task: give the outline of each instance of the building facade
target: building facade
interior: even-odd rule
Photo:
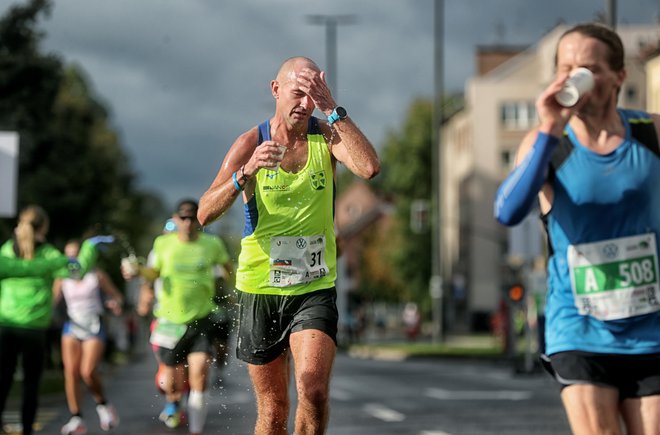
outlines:
[[[555,28],[528,49],[495,47],[495,55],[485,47],[480,47],[477,54],[479,75],[468,80],[465,87],[465,108],[446,122],[441,133],[441,193],[440,244],[447,312],[450,325],[477,330],[487,329],[489,319],[502,297],[505,278],[511,269],[539,263],[538,259],[543,256],[543,234],[535,215],[518,227],[509,230],[498,224],[493,216],[493,201],[496,189],[512,168],[517,148],[525,133],[536,124],[535,99],[553,78],[555,48],[559,37],[570,27],[561,25]],[[617,30],[623,41],[626,54],[627,81],[621,91],[619,105],[627,108],[647,109],[647,100],[657,102],[660,98],[660,61],[656,58],[646,63],[640,58],[644,49],[660,42],[660,25],[620,26]]]

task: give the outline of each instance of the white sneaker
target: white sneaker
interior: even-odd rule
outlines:
[[[118,426],[120,421],[115,409],[111,404],[102,405],[98,404],[96,408],[99,418],[100,426],[103,431],[107,431]]]
[[[61,428],[61,435],[70,435],[85,434],[87,433],[87,429],[85,424],[81,417],[77,416],[72,416],[68,422]]]

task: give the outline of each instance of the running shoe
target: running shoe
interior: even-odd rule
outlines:
[[[119,424],[119,418],[114,407],[109,404],[104,405],[100,404],[96,406],[96,410],[99,417],[99,422],[100,426],[103,431],[108,431],[118,426]]]
[[[174,403],[168,402],[159,416],[159,420],[163,422],[169,428],[176,428],[180,425],[181,421],[181,413],[176,404]]]
[[[61,428],[61,435],[70,435],[85,434],[87,433],[87,429],[85,424],[81,417],[77,416],[72,416],[68,422]]]

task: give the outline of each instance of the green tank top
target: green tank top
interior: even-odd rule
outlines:
[[[236,284],[238,290],[250,293],[280,295],[298,295],[333,287],[336,277],[336,244],[334,228],[334,176],[330,151],[318,127],[318,119],[311,117],[308,132],[308,158],[304,167],[297,173],[289,173],[280,168],[276,170],[261,169],[257,172],[255,194],[245,206],[245,224],[239,257]],[[270,126],[268,120],[259,126],[259,143],[270,138]]]

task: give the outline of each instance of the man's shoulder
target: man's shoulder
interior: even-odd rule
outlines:
[[[653,122],[653,116],[651,113],[641,110],[631,109],[618,107],[617,109],[620,114],[629,122],[634,123],[648,123]]]
[[[176,232],[172,232],[174,233],[170,233],[157,236],[155,240],[154,241],[154,250],[161,248],[164,246],[170,245],[174,243],[178,240],[178,237]]]
[[[251,128],[238,136],[235,142],[235,145],[244,146],[251,146],[255,147],[258,145],[259,133],[259,127],[260,126],[256,125]]]
[[[619,109],[620,112],[627,121],[630,127],[631,136],[637,141],[645,146],[658,156],[660,156],[660,115],[638,110],[624,109]]]

